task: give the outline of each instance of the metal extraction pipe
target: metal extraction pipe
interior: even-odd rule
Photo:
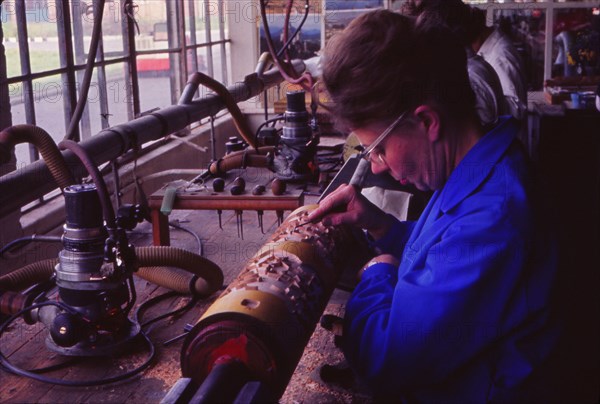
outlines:
[[[89,139],[80,143],[94,161],[99,165],[112,160],[132,149],[136,148],[147,142],[160,139],[206,117],[213,116],[226,107],[225,102],[218,96],[213,94],[178,105],[170,106],[148,114],[126,123],[105,129]],[[41,197],[58,187],[44,161],[37,161],[28,166],[0,177],[0,218]],[[272,69],[261,74],[253,73],[245,77],[243,81],[235,84],[227,88],[236,102],[241,102],[258,95],[265,90],[282,82],[283,78],[277,69]],[[76,177],[87,176],[86,170],[72,152],[66,150],[63,154],[67,163]],[[294,60],[294,68],[299,72],[304,71],[304,63],[300,60]]]

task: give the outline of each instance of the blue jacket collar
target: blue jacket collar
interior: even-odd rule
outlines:
[[[478,141],[470,150],[451,174],[446,183],[440,192],[441,203],[440,206],[441,211],[445,214],[456,206],[475,190],[488,177],[490,173],[509,147],[515,138],[518,128],[517,121],[509,117],[503,117],[498,120],[498,124]]]

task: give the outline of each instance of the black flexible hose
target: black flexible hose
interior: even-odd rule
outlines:
[[[90,86],[98,47],[101,37],[101,33],[105,0],[98,0],[93,2],[93,4],[97,4],[94,17],[94,24],[92,31],[90,46],[86,63],[86,67],[77,104],[70,121],[69,126],[64,139],[69,140],[74,140],[80,120],[86,105]]]
[[[297,35],[298,35],[306,21],[309,14],[310,9],[309,4],[309,0],[306,0],[305,8],[305,12],[303,18],[295,31],[292,35],[286,42],[281,49],[277,52],[277,57],[281,57],[283,53],[287,51],[287,49]],[[289,22],[289,18],[286,18],[284,29],[286,29]]]

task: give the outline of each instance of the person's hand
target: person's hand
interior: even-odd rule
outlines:
[[[307,220],[312,222],[321,221],[325,226],[334,225],[347,224],[359,227],[368,231],[374,239],[378,239],[384,236],[390,228],[392,224],[386,213],[370,202],[354,187],[350,185],[342,185],[319,203],[319,207],[309,214]]]

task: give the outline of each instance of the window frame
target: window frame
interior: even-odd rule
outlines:
[[[100,114],[110,114],[111,110],[108,101],[108,83],[106,67],[119,64],[123,65],[123,75],[119,74],[119,81],[123,78],[127,109],[127,119],[132,120],[144,114],[140,107],[139,76],[137,69],[137,60],[141,56],[167,53],[170,60],[180,62],[170,66],[176,73],[171,75],[170,87],[172,104],[176,104],[188,77],[187,54],[193,51],[197,65],[197,49],[207,48],[207,63],[211,77],[213,71],[212,48],[221,47],[221,74],[227,86],[229,72],[227,61],[230,57],[225,46],[232,40],[224,36],[226,20],[223,11],[223,0],[160,0],[166,9],[167,24],[174,28],[167,32],[169,45],[167,49],[147,50],[137,50],[135,41],[137,24],[134,18],[136,3],[132,0],[116,0],[105,4],[105,19],[107,6],[117,7],[121,24],[120,35],[123,41],[123,50],[116,55],[104,53],[103,44],[104,34],[101,35],[95,61],[92,83],[98,86]],[[37,125],[35,96],[33,84],[35,80],[59,75],[62,81],[62,95],[65,133],[76,106],[78,97],[78,84],[82,82],[86,66],[85,60],[90,49],[83,44],[83,18],[74,18],[77,14],[81,15],[81,6],[78,2],[66,0],[54,0],[56,15],[62,16],[55,21],[59,43],[58,51],[60,67],[41,71],[32,71],[29,47],[28,3],[21,0],[13,0],[4,3],[2,21],[9,21],[16,24],[20,63],[20,74],[9,77],[3,75],[0,84],[7,93],[10,85],[21,85],[25,114],[25,122],[14,122],[10,113],[8,125],[25,124]],[[196,19],[204,20],[207,40],[197,43],[195,29],[191,43],[187,43],[185,34],[190,20],[194,21],[194,30]],[[93,136],[89,113],[87,105],[78,126],[76,140],[84,140]],[[211,29],[211,14],[217,9],[220,39],[213,41]],[[39,154],[35,146],[28,144],[29,164],[39,160]],[[191,11],[195,13],[191,18],[183,2],[189,2],[193,5]],[[105,129],[110,126],[106,120],[101,119],[101,128]],[[94,11],[100,0],[93,0]],[[33,3],[36,7],[44,7],[43,3]],[[141,1],[140,8],[145,2]]]

